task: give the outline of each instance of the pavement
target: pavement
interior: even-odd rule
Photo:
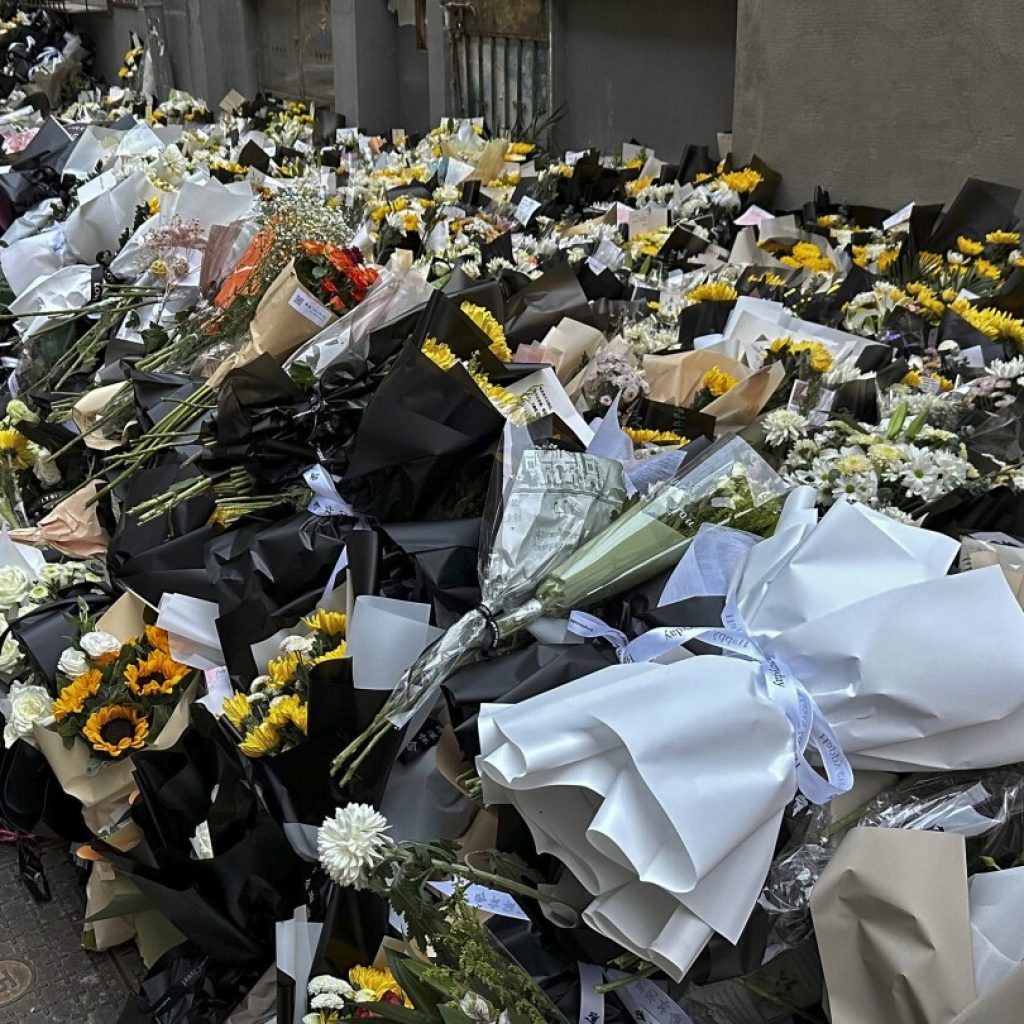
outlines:
[[[36,902],[20,879],[16,846],[0,842],[0,1024],[116,1024],[128,995],[135,992],[144,970],[134,945],[128,944],[103,953],[91,953],[80,946],[85,899],[84,884],[65,847],[56,844],[43,847],[42,856],[53,898],[47,902]]]

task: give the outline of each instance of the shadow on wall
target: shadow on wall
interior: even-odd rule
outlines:
[[[632,137],[654,148],[662,160],[676,160],[687,143],[706,144],[716,153],[717,133],[731,129],[736,58],[736,0],[556,0],[553,61],[557,95],[566,103],[566,112],[556,131],[556,145],[580,150],[587,144],[611,151]]]
[[[1024,136],[1024,108],[1018,100],[1024,91],[1024,24],[1020,0],[995,0],[967,5],[949,0],[786,0],[739,0],[734,152],[741,161],[756,153],[783,176],[777,204],[793,208],[811,199],[816,184],[828,188],[833,199],[897,208],[911,200],[925,203],[948,202],[969,175],[1020,187],[1024,186],[1021,141]]]

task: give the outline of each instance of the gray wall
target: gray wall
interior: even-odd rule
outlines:
[[[555,19],[552,62],[555,103],[566,102],[566,114],[556,130],[555,143],[576,149],[591,145],[611,150],[633,136],[644,145],[652,145],[663,160],[677,160],[686,143],[709,144],[715,154],[717,133],[731,128],[736,47],[736,0],[553,0]]]
[[[941,202],[950,200],[968,175],[1022,187],[1024,178],[1021,141],[1024,137],[1024,8],[1020,0],[854,0],[739,0],[737,71],[733,145],[738,158],[755,153],[784,175],[777,205],[794,206],[810,199],[816,183],[828,187],[834,199],[895,208],[909,201]]]
[[[74,26],[95,51],[94,62],[97,72],[110,83],[117,83],[117,71],[121,66],[124,55],[130,47],[130,34],[133,30],[144,42],[147,34],[145,13],[141,10],[117,8],[106,14],[91,14],[78,17]]]

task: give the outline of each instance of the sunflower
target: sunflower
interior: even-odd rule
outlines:
[[[121,756],[126,750],[144,748],[149,731],[149,723],[145,715],[134,708],[121,705],[109,705],[99,709],[90,715],[83,729],[83,736],[90,743],[94,750],[105,753],[114,758]]]
[[[169,637],[166,630],[157,626],[147,625],[145,628],[145,637],[153,648],[168,654],[170,653],[169,644]]]
[[[386,969],[380,969],[370,966],[355,966],[349,970],[349,983],[358,990],[368,990],[374,993],[376,1001],[382,1001],[383,997],[389,993],[401,996],[406,1006],[411,1008],[412,1004],[399,985],[392,973]]]
[[[140,697],[171,694],[189,673],[189,668],[175,661],[162,650],[154,650],[150,655],[141,661],[125,668],[125,683],[131,692]]]
[[[224,699],[222,706],[223,713],[230,723],[241,732],[242,724],[251,714],[249,702],[247,696],[242,693],[235,693],[231,697]]]
[[[27,469],[34,465],[35,461],[29,440],[18,430],[12,428],[0,429],[0,453],[5,453],[10,456],[16,468]]]
[[[496,319],[490,311],[483,307],[466,302],[462,302],[460,309],[490,340],[490,349],[495,356],[503,362],[511,362],[513,357],[508,345],[503,327]]]
[[[707,282],[698,286],[687,293],[686,298],[692,302],[711,301],[719,301],[724,302],[736,300],[739,296],[737,291],[729,282],[717,281],[715,282]]]
[[[252,758],[261,757],[276,750],[280,742],[280,737],[276,729],[268,722],[262,722],[248,733],[238,749],[246,756]]]
[[[81,713],[84,707],[84,702],[98,692],[102,682],[102,675],[97,669],[91,669],[77,677],[62,689],[53,706],[52,712],[56,721],[61,722],[71,714]]]
[[[304,618],[303,622],[309,629],[328,634],[329,636],[344,635],[347,627],[347,618],[344,613],[334,612],[323,609],[317,609],[313,614]]]

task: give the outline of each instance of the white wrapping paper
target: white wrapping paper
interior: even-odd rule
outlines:
[[[782,812],[795,795],[794,731],[781,706],[768,698],[766,682],[757,663],[730,657],[700,656],[667,666],[622,663],[519,704],[481,709],[479,770],[487,803],[513,803],[530,827],[539,848],[561,859],[593,897],[583,916],[591,926],[680,978],[713,932],[735,942],[749,916],[771,860]],[[891,520],[858,505],[837,504],[818,525],[800,493],[789,502],[776,536],[740,553],[731,595],[756,643],[786,664],[813,697],[853,765],[890,770],[981,768],[1024,760],[1024,617],[998,567],[949,577],[945,573],[957,552],[956,542]]]

